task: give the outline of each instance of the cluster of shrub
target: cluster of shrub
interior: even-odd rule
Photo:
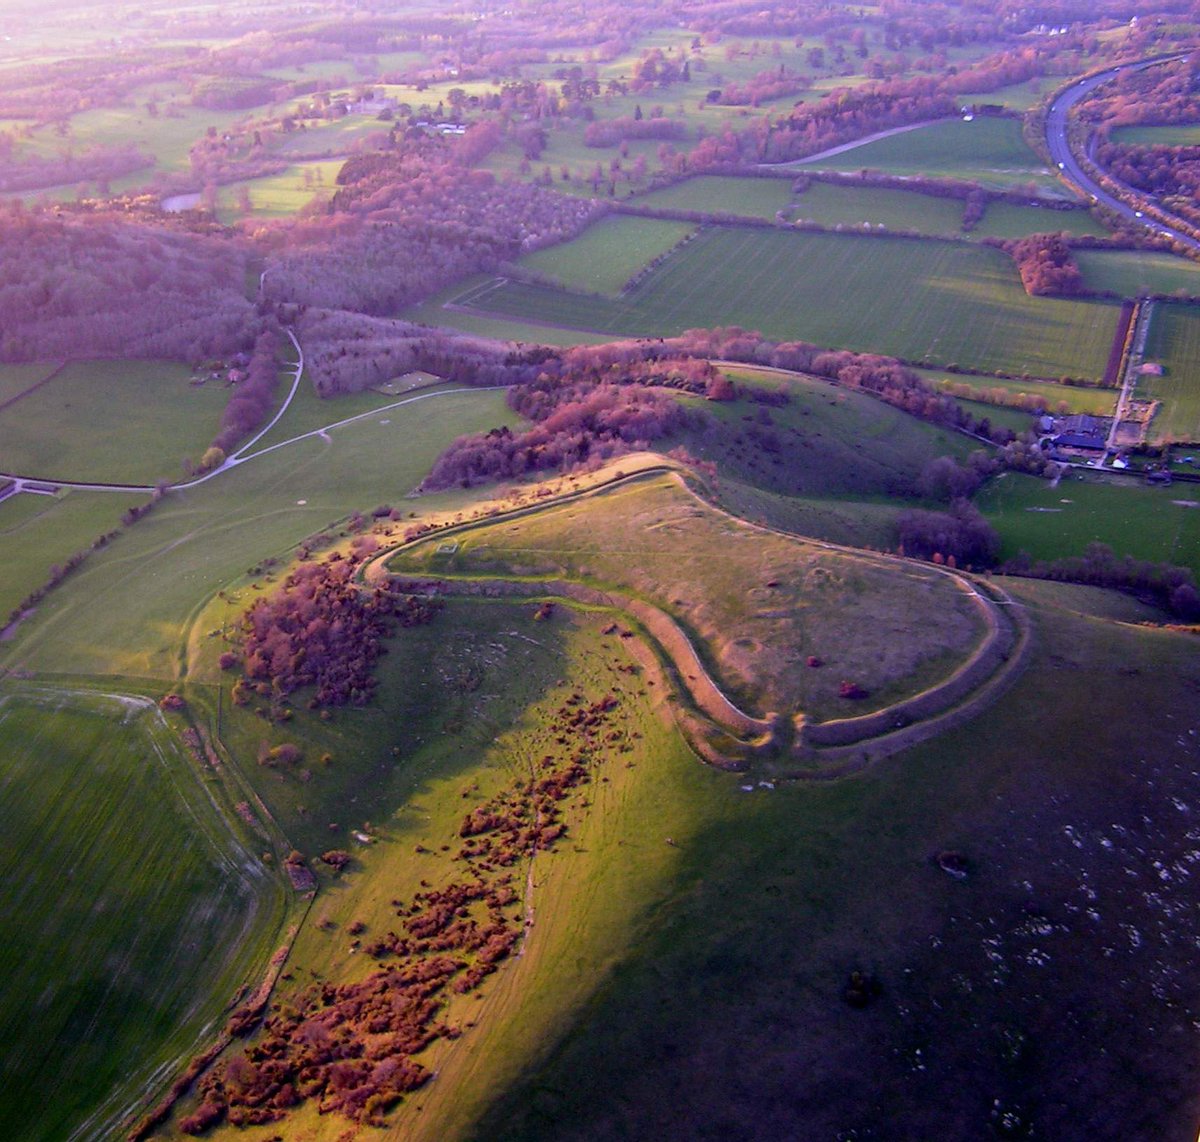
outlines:
[[[999,551],[1000,543],[997,533],[968,500],[961,498],[953,501],[948,512],[911,509],[901,512],[896,523],[899,548],[903,554],[965,568],[972,567],[984,568],[994,565]]]
[[[444,1008],[451,996],[473,994],[519,943],[523,923],[512,870],[540,850],[548,850],[566,833],[562,805],[616,749],[628,750],[624,731],[611,724],[620,701],[612,691],[590,702],[578,691],[561,704],[543,732],[559,746],[559,754],[545,753],[532,775],[466,812],[457,832],[461,845],[454,859],[464,865],[464,875],[441,888],[420,890],[409,903],[394,899],[398,928],[362,941],[365,925],[356,922],[348,930],[355,949],[384,964],[357,982],[340,985],[314,984],[268,1016],[255,1043],[200,1079],[197,1108],[178,1124],[185,1134],[199,1134],[225,1120],[238,1127],[279,1122],[299,1103],[316,1099],[319,1113],[337,1113],[352,1121],[382,1127],[387,1112],[431,1076],[416,1056],[437,1039],[457,1039],[462,1029],[446,1022]],[[335,849],[321,857],[327,864],[345,867],[344,852]],[[258,1019],[238,1022],[235,1033],[248,1035]],[[418,844],[418,857],[429,852]]]
[[[677,141],[687,137],[687,128],[684,121],[663,116],[640,117],[626,116],[605,120],[599,120],[589,123],[584,133],[584,144],[593,148],[613,147],[625,141],[652,139]]]
[[[386,649],[382,642],[400,627],[430,622],[437,608],[430,600],[405,595],[382,586],[367,590],[353,581],[358,561],[336,552],[325,561],[300,564],[274,593],[255,602],[242,619],[241,656],[231,650],[221,656],[222,669],[240,669],[242,676],[234,686],[234,701],[244,706],[257,695],[276,708],[294,691],[312,686],[311,708],[367,703],[374,689],[373,666]]]
[[[533,428],[514,434],[507,426],[458,438],[439,458],[420,488],[427,491],[516,477],[539,471],[574,469],[601,462],[624,453],[645,448],[682,426],[686,418],[683,408],[665,392],[631,380],[615,383],[581,379],[512,388],[509,395],[510,406],[536,422]]]
[[[78,152],[44,156],[30,155],[17,160],[11,159],[11,136],[0,131],[0,159],[4,160],[0,172],[0,192],[22,191],[88,181],[106,184],[110,180],[153,165],[153,158],[132,144],[117,146],[94,146]]]

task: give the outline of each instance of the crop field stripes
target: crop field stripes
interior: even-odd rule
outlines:
[[[473,286],[459,295],[453,297],[444,303],[445,307],[450,309],[457,308],[486,310],[487,306],[482,304],[487,298],[506,287],[509,283],[508,279],[503,277],[497,277],[478,285]]]

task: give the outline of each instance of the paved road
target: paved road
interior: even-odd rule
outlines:
[[[1048,111],[1045,128],[1046,140],[1052,159],[1061,173],[1094,199],[1120,215],[1131,223],[1186,245],[1190,249],[1200,252],[1200,242],[1170,225],[1172,216],[1148,198],[1131,189],[1130,194],[1143,199],[1148,207],[1152,206],[1157,217],[1151,218],[1146,210],[1131,206],[1119,200],[1091,177],[1072,152],[1068,143],[1067,128],[1069,111],[1101,86],[1127,70],[1142,70],[1181,56],[1164,56],[1116,67],[1081,80],[1058,93]]]

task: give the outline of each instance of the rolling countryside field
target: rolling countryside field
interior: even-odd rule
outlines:
[[[693,327],[737,324],[777,339],[796,339],[894,355],[906,360],[957,364],[1020,375],[1101,377],[1117,318],[1115,305],[1029,297],[1020,286],[1011,261],[1000,252],[966,245],[896,238],[712,228],[672,256],[623,301],[608,301],[517,283],[489,283],[457,296],[453,303],[481,311],[614,335],[667,336]]]
[[[0,32],[0,1015],[0,1142],[1185,1142],[1200,1125],[1200,704],[1200,270],[1136,237],[1153,209],[1129,196],[1126,230],[1069,181],[1091,128],[1122,142],[1195,142],[1191,110],[1200,13],[1160,0],[1089,12],[982,3],[572,5],[291,6],[10,0]],[[1152,314],[1134,399],[1158,404],[1126,471],[1066,460],[1041,412],[1125,415],[1105,377],[1141,343],[1123,334],[1130,311]],[[1049,105],[1082,77],[1111,71],[1062,125]]]

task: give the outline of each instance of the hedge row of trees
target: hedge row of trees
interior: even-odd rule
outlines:
[[[1163,562],[1137,560],[1130,556],[1120,557],[1106,544],[1095,542],[1088,545],[1083,555],[1052,560],[1033,560],[1025,551],[999,568],[1003,574],[1085,584],[1120,590],[1151,599],[1183,622],[1200,622],[1200,595],[1190,569]]]

